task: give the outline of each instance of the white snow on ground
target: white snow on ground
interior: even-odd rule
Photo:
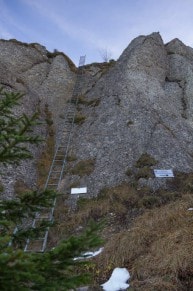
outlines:
[[[193,208],[189,208],[188,211],[193,211]]]
[[[115,291],[124,290],[128,288],[129,286],[129,284],[125,283],[129,280],[130,276],[130,275],[126,268],[115,268],[109,280],[105,283],[101,285],[105,291]]]
[[[93,252],[88,252],[84,253],[84,257],[85,255],[87,259],[88,258],[94,257],[101,253],[102,252],[104,248],[103,247],[101,248],[97,251]]]
[[[83,259],[87,258],[85,259],[90,258],[91,258],[96,256],[102,252],[104,248],[102,246],[98,251],[92,252],[87,252],[83,253],[81,257],[77,257],[73,259],[75,260],[79,260]]]

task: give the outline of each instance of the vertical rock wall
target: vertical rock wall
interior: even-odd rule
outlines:
[[[23,161],[20,166],[17,167],[9,166],[5,168],[1,168],[1,173],[0,182],[3,183],[5,191],[0,195],[11,198],[13,195],[16,181],[22,182],[28,188],[35,188],[37,184],[37,180],[36,163],[42,151],[46,145],[46,141],[48,134],[46,121],[47,117],[45,113],[45,108],[47,108],[51,114],[55,130],[55,141],[57,142],[62,124],[63,119],[61,117],[65,110],[67,100],[71,97],[72,92],[76,76],[75,72],[76,68],[68,59],[64,54],[51,54],[43,47],[38,44],[27,44],[16,41],[8,41],[0,40],[0,85],[9,90],[24,93],[24,96],[21,103],[21,106],[15,108],[15,114],[20,114],[24,112],[28,115],[32,114],[36,111],[40,111],[40,120],[43,124],[35,128],[35,132],[45,139],[45,142],[37,147],[33,146],[30,146],[35,159],[31,161]]]
[[[153,173],[153,168],[164,169],[173,169],[174,171],[191,172],[193,168],[193,154],[192,91],[192,61],[193,54],[192,49],[187,47],[177,40],[175,40],[165,46],[158,32],[147,36],[141,36],[133,40],[120,57],[114,67],[98,81],[92,91],[85,95],[87,99],[100,98],[100,104],[96,107],[82,107],[82,113],[87,117],[83,125],[77,127],[73,150],[77,153],[78,160],[71,166],[75,168],[80,160],[95,160],[95,170],[89,175],[70,176],[77,184],[87,186],[91,196],[96,194],[105,187],[111,187],[125,181],[130,183],[140,171],[136,166],[136,162],[144,153],[158,162],[150,168]],[[166,181],[143,175],[138,181],[139,185],[148,185],[154,188],[164,186]],[[129,168],[131,174],[130,178],[126,173]]]

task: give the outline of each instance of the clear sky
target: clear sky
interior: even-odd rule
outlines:
[[[28,43],[33,42],[37,42],[43,45],[51,52],[55,49],[62,51],[69,56],[77,66],[80,55],[86,55],[86,63],[97,62],[102,62],[101,51],[105,50],[111,54],[111,58],[117,59],[133,38],[159,31],[165,43],[177,37],[187,45],[193,47],[193,0],[0,0],[0,38],[5,39],[9,39],[13,38]]]

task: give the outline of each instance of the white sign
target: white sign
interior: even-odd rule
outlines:
[[[80,188],[71,188],[71,194],[86,194],[87,192],[87,187],[84,187]]]
[[[166,178],[169,177],[174,177],[173,170],[171,169],[167,170],[159,169],[161,170],[155,169],[157,170],[154,170],[155,177],[163,178],[166,177]]]

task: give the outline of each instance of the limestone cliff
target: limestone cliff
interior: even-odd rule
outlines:
[[[124,182],[133,182],[137,178],[139,186],[147,185],[155,188],[164,186],[168,179],[158,179],[151,174],[153,168],[162,169],[171,169],[183,172],[192,172],[193,166],[193,130],[192,113],[193,88],[192,81],[193,65],[192,61],[193,50],[176,39],[165,45],[164,44],[159,33],[154,33],[148,36],[141,36],[133,40],[120,57],[113,68],[97,82],[96,86],[85,96],[89,100],[93,98],[100,98],[100,104],[96,107],[82,107],[82,112],[86,117],[85,123],[77,128],[73,146],[78,158],[82,160],[94,159],[95,163],[94,171],[88,176],[77,179],[81,185],[87,185],[91,195],[96,195],[100,189]],[[148,165],[147,161],[142,165],[135,163],[145,156],[154,159],[155,163]]]
[[[96,195],[102,188],[114,186],[125,181],[130,183],[137,179],[138,186],[148,185],[155,188],[165,186],[166,179],[156,179],[151,173],[153,168],[171,169],[183,172],[192,172],[193,164],[193,49],[184,45],[180,40],[174,39],[169,44],[164,44],[158,32],[147,36],[140,36],[133,40],[115,63],[105,64],[94,64],[88,65],[83,68],[84,77],[78,110],[81,115],[85,117],[84,124],[76,124],[69,154],[76,156],[76,160],[70,162],[67,168],[67,174],[60,189],[68,188],[72,183],[88,187],[90,196]],[[52,54],[38,44],[25,45],[19,42],[0,40],[0,84],[9,89],[26,93],[21,108],[28,114],[39,108],[41,115],[45,120],[45,104],[47,104],[51,113],[55,128],[55,139],[57,143],[62,131],[62,124],[67,101],[71,96],[76,77],[76,69],[64,54],[60,53]],[[35,164],[23,163],[14,174],[10,167],[7,179],[3,178],[5,183],[14,184],[17,178],[25,176],[26,183],[32,186],[36,184]],[[73,170],[80,161],[94,161],[93,171],[84,175]],[[145,156],[154,159],[154,163],[139,165],[140,158]],[[40,133],[46,137],[46,127],[42,125],[39,129]],[[38,157],[40,151],[34,149],[34,154]]]
[[[76,68],[68,59],[64,54],[51,54],[43,47],[38,44],[27,44],[12,40],[8,41],[0,40],[0,85],[9,90],[24,93],[24,96],[20,107],[15,108],[17,114],[24,112],[29,115],[36,111],[40,111],[40,117],[42,125],[36,128],[36,132],[42,136],[46,141],[48,134],[46,123],[48,117],[46,112],[50,112],[49,121],[51,123],[53,119],[56,137],[60,131],[60,116],[64,113],[66,101],[70,98],[72,90],[74,85]],[[19,167],[14,167],[10,166],[3,170],[4,175],[1,175],[1,181],[4,185],[6,196],[11,197],[14,191],[14,186],[17,181],[21,181],[26,184],[27,189],[36,187],[37,180],[36,163],[40,154],[45,146],[46,142],[44,142],[39,148],[31,147],[35,157],[35,161],[23,161]]]

